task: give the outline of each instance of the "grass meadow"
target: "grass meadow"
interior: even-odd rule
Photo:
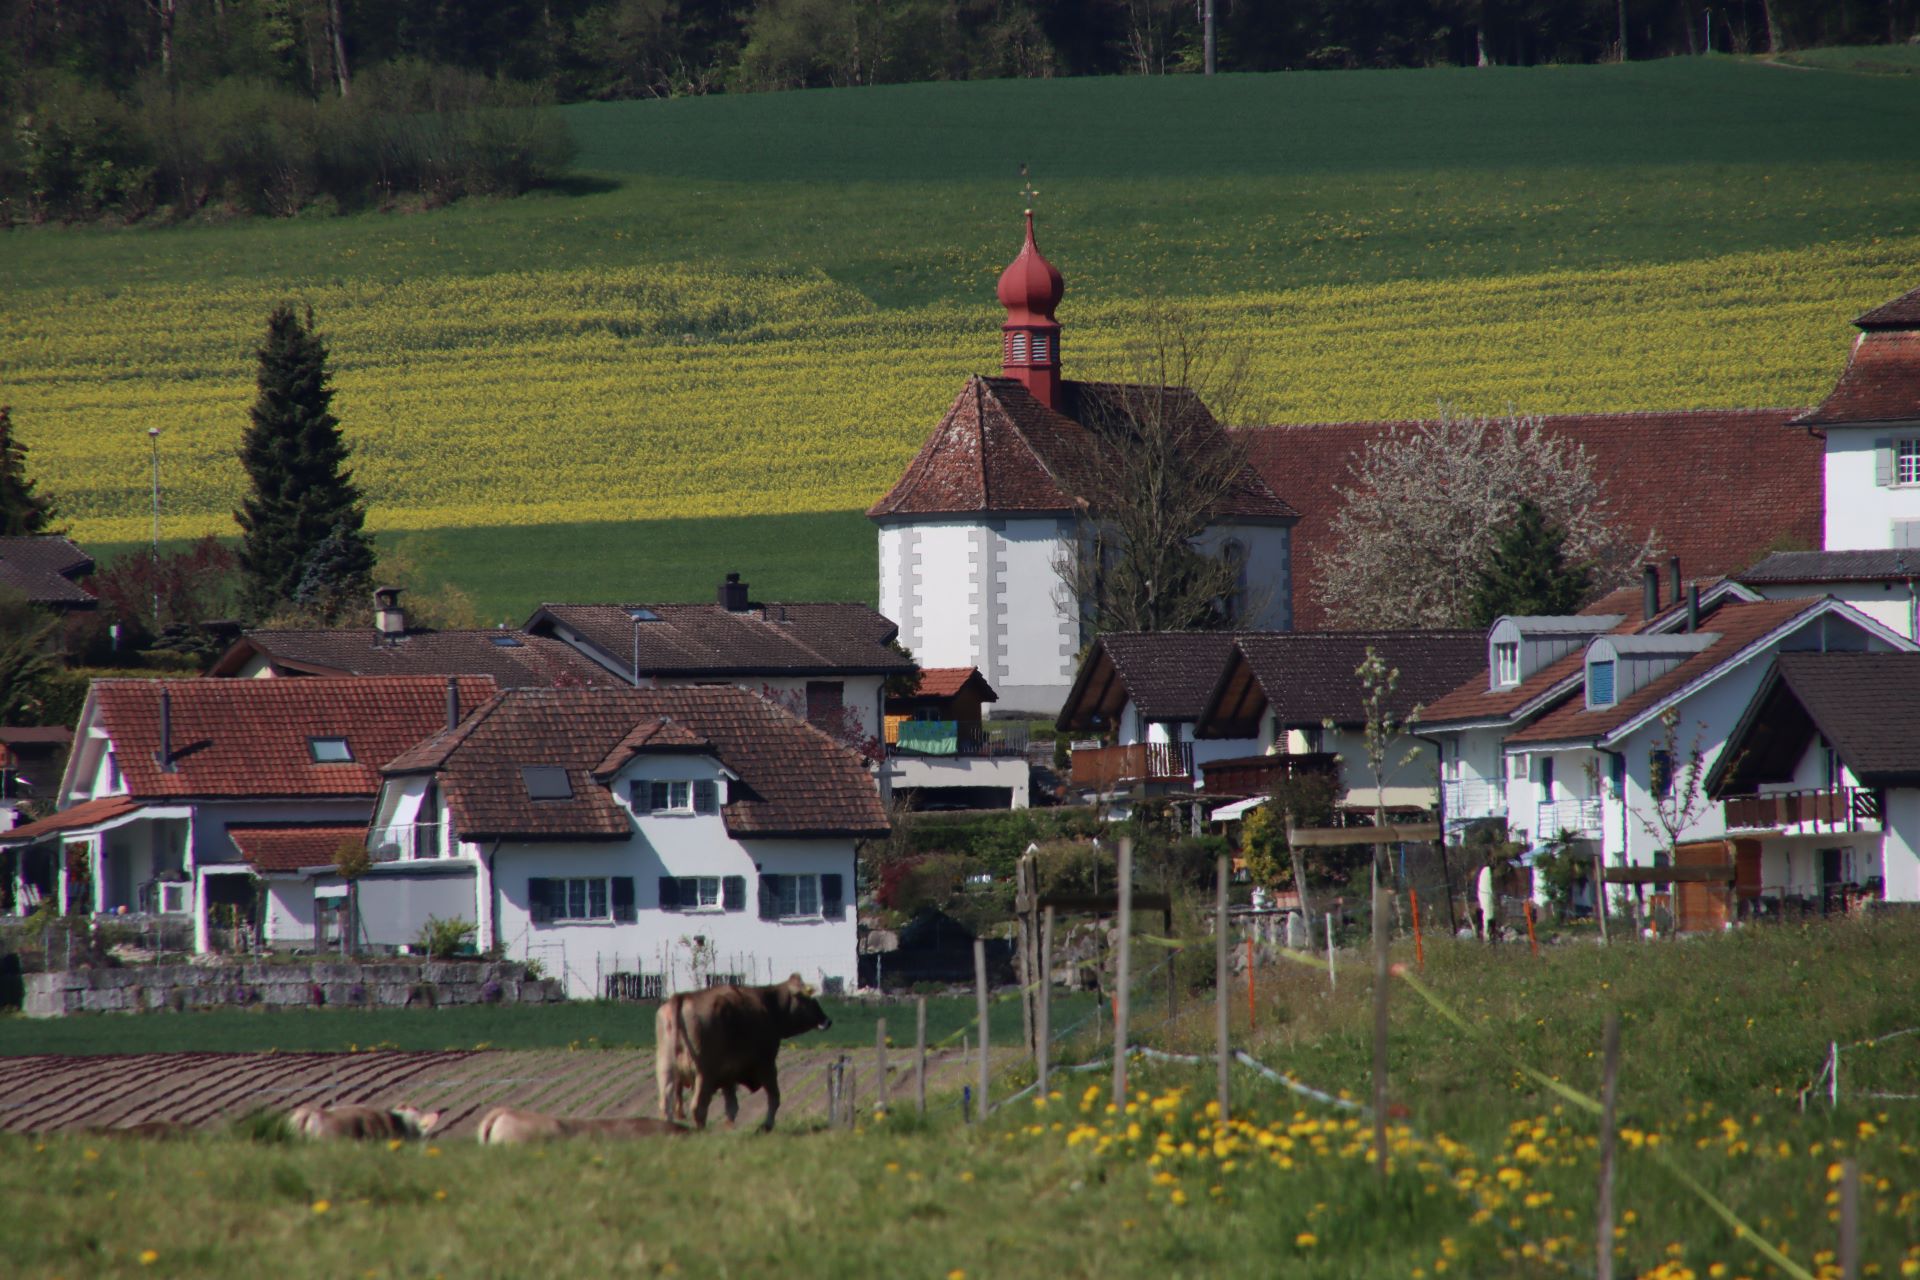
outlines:
[[[1110,1110],[1105,1071],[1059,1074],[1053,1099],[1023,1098],[972,1128],[941,1098],[926,1120],[900,1109],[845,1133],[789,1128],[769,1137],[715,1132],[678,1143],[498,1151],[470,1145],[314,1149],[258,1140],[259,1126],[185,1142],[146,1144],[82,1136],[0,1138],[0,1250],[20,1276],[135,1275],[433,1276],[530,1274],[563,1263],[575,1275],[1217,1276],[1496,1277],[1591,1273],[1595,1162],[1593,1118],[1519,1069],[1520,1063],[1578,1091],[1596,1092],[1601,1021],[1610,1009],[1623,1018],[1616,1275],[1657,1277],[1835,1276],[1839,1162],[1853,1158],[1861,1171],[1862,1276],[1920,1274],[1920,1103],[1866,1094],[1920,1093],[1920,1036],[1860,1043],[1920,1024],[1920,1000],[1906,976],[1920,960],[1920,921],[1894,919],[1741,932],[1680,943],[1499,948],[1437,940],[1419,976],[1466,1026],[1445,1020],[1401,982],[1393,994],[1391,1173],[1383,1183],[1370,1171],[1368,1126],[1350,1110],[1305,1100],[1240,1070],[1228,1123],[1210,1112],[1211,1070],[1138,1062],[1128,1108]],[[1258,970],[1253,1028],[1235,990],[1234,1037],[1271,1065],[1343,1096],[1364,1096],[1369,1051],[1367,974],[1355,964],[1329,994],[1323,969],[1287,963]],[[1836,1039],[1849,1075],[1840,1107],[1798,1102]],[[1212,1009],[1192,1001],[1179,1027],[1144,1021],[1148,1038],[1175,1048],[1204,1044]],[[1099,1053],[1085,1040],[1062,1048],[1070,1061]]]
[[[518,616],[538,598],[705,598],[719,572],[737,568],[776,598],[871,598],[873,544],[855,516],[898,475],[968,371],[991,366],[997,339],[993,280],[1016,244],[1020,160],[1038,179],[1044,246],[1068,278],[1068,358],[1076,374],[1124,374],[1123,339],[1171,302],[1254,353],[1253,420],[1298,421],[1431,413],[1436,406],[1557,411],[1807,403],[1843,362],[1851,315],[1915,283],[1920,231],[1913,137],[1920,114],[1907,80],[1830,55],[1811,70],[1722,57],[1615,66],[929,85],[570,107],[582,175],[563,190],[430,212],[132,229],[46,228],[13,234],[0,264],[0,395],[78,537],[107,547],[144,538],[150,513],[145,428],[161,425],[166,534],[228,533],[241,485],[233,454],[251,396],[252,350],[267,307],[282,296],[310,302],[333,344],[338,399],[376,529],[401,537],[429,532],[445,551],[442,568],[489,619]],[[799,537],[770,517],[820,517]],[[667,522],[704,519],[691,546]]]

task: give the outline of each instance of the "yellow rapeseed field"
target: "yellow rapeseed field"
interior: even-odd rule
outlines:
[[[332,348],[337,402],[379,530],[862,508],[883,492],[924,439],[966,373],[996,364],[999,313],[984,277],[977,306],[883,310],[819,273],[728,275],[692,266],[304,284],[292,296],[311,307]],[[1911,286],[1920,241],[1906,239],[1610,270],[1232,294],[1182,301],[1220,334],[1252,346],[1256,416],[1277,422],[1430,414],[1442,400],[1464,409],[1561,411],[1797,404],[1814,400],[1842,367],[1852,315]],[[253,391],[253,346],[284,285],[262,284],[21,292],[0,305],[0,403],[9,403],[36,473],[81,539],[138,539],[149,522],[148,426],[162,428],[166,534],[228,533],[243,481],[235,453]],[[1069,376],[1119,375],[1123,340],[1159,306],[1154,300],[1076,302],[1071,292],[1062,311]]]

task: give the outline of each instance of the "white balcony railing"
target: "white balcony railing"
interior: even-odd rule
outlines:
[[[385,828],[373,842],[369,851],[374,862],[439,859],[446,856],[442,838],[442,823],[415,823],[411,824],[395,824]]]
[[[1505,779],[1457,779],[1442,781],[1443,803],[1449,825],[1505,816],[1507,812]]]
[[[1541,803],[1536,806],[1534,837],[1539,840],[1549,840],[1563,832],[1584,837],[1596,837],[1601,834],[1604,808],[1603,801],[1596,797],[1576,797]]]

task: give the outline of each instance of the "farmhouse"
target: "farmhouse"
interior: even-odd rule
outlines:
[[[976,668],[923,668],[911,692],[890,692],[885,699],[885,776],[891,792],[911,808],[1027,808],[1030,800],[1030,767],[1026,758],[1028,740],[1025,723],[1015,721],[989,727],[983,721],[984,706],[999,697]]]
[[[95,680],[82,707],[54,816],[0,834],[11,855],[15,910],[48,896],[65,912],[142,916],[192,927],[195,951],[206,951],[233,929],[276,945],[312,945],[320,938],[326,907],[346,893],[333,868],[333,853],[344,840],[361,839],[381,784],[380,765],[498,692],[490,678],[375,677],[328,680]],[[474,882],[470,871],[449,878],[437,869],[381,863],[365,877],[360,892],[366,942],[411,943],[427,913],[473,915]]]
[[[597,690],[507,690],[482,703],[455,726],[395,756],[386,767],[369,843],[402,867],[459,867],[478,880],[478,945],[543,962],[573,996],[660,994],[722,981],[765,982],[796,971],[829,991],[854,982],[857,934],[851,911],[857,839],[885,834],[889,823],[861,756],[753,693],[725,685]]]

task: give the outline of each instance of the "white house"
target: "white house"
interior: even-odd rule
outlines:
[[[878,526],[880,611],[899,623],[902,640],[927,667],[977,667],[1000,695],[1000,709],[1055,714],[1075,681],[1076,658],[1088,641],[1071,575],[1061,571],[1078,553],[1089,519],[1096,518],[1110,469],[1101,436],[1089,424],[1143,419],[1148,412],[1183,425],[1202,448],[1221,430],[1199,398],[1184,388],[1151,388],[1062,380],[1060,326],[1053,316],[1064,290],[1059,274],[1037,250],[1029,213],[1025,243],[1000,279],[998,293],[1007,314],[1001,332],[1002,366],[999,376],[971,376],[902,477],[868,513]],[[1216,514],[1202,549],[1232,556],[1241,566],[1242,591],[1225,604],[1250,628],[1285,629],[1291,626],[1290,531],[1297,515],[1249,465]]]
[[[480,706],[457,726],[389,762],[369,841],[406,865],[459,865],[478,878],[478,945],[542,963],[575,997],[665,993],[718,981],[766,982],[797,972],[827,990],[852,986],[856,976],[856,926],[852,911],[856,840],[885,834],[888,826],[874,779],[858,754],[757,696],[734,686],[601,689],[509,690]]]
[[[1199,789],[1208,761],[1258,753],[1253,736],[1196,740],[1196,731],[1209,699],[1233,652],[1236,634],[1221,632],[1103,633],[1089,648],[1055,722],[1061,732],[1101,739],[1103,745],[1078,747],[1073,753],[1074,786],[1091,793],[1112,792],[1141,784],[1158,791]]]
[[[1843,909],[1851,899],[1920,903],[1920,694],[1920,653],[1783,653],[1753,696],[1706,785],[1720,805],[1732,855],[1734,908],[1742,914]]]
[[[481,678],[380,677],[331,680],[95,680],[82,707],[54,816],[0,834],[0,844],[15,846],[16,910],[46,894],[65,910],[191,926],[196,951],[207,951],[234,934],[278,946],[314,946],[317,912],[339,843],[362,837],[381,783],[380,766],[497,691],[493,681]],[[415,869],[380,865],[362,882],[362,905],[382,926],[365,940],[397,946],[412,942],[426,913],[473,915],[473,883],[431,884]]]
[[[522,628],[532,638],[561,640],[629,684],[657,688],[728,683],[766,696],[841,739],[876,747],[882,736],[886,682],[910,676],[916,662],[896,644],[900,629],[867,605],[847,603],[767,603],[750,600],[748,585],[730,572],[721,584],[714,604],[543,604]]]

